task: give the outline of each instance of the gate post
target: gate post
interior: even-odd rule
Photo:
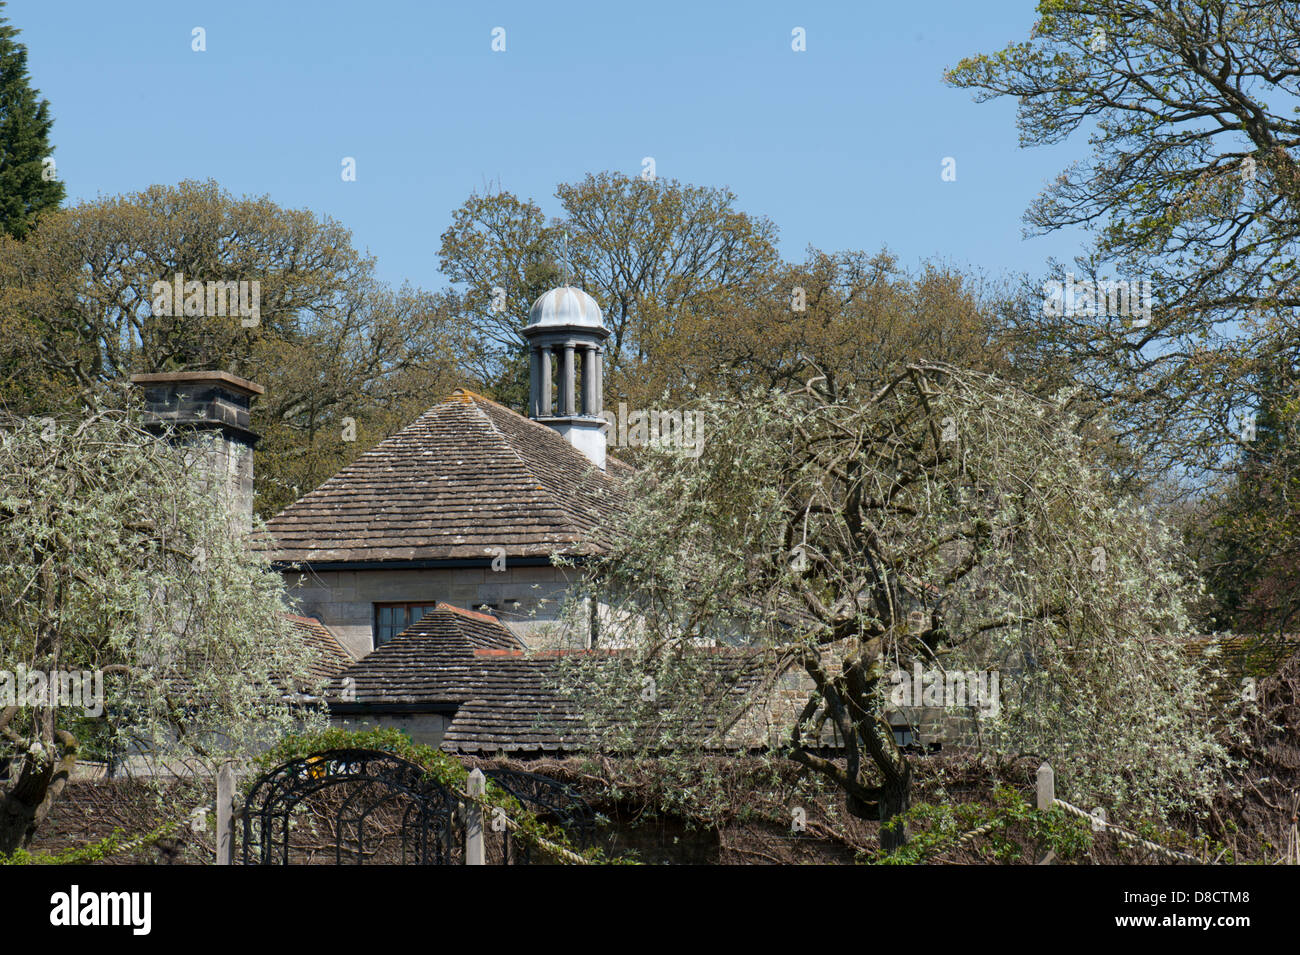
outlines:
[[[1037,769],[1036,784],[1037,808],[1043,812],[1052,809],[1056,803],[1054,770],[1049,763],[1045,762]],[[1054,851],[1050,850],[1042,853],[1041,849],[1035,864],[1042,865],[1052,865],[1055,858]]]
[[[218,771],[216,782],[216,865],[234,865],[234,846],[232,821],[234,797],[234,778],[233,763],[223,762]]]
[[[1054,769],[1045,762],[1038,768],[1036,781],[1037,809],[1044,811],[1054,808],[1055,798]]]
[[[465,865],[485,865],[484,848],[483,815],[481,806],[476,802],[471,801],[466,805],[465,846]],[[480,769],[476,768],[469,773],[466,790],[467,795],[472,798],[485,796],[485,777]]]

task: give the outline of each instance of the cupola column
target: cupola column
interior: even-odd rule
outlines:
[[[600,412],[598,389],[597,385],[599,377],[597,363],[598,347],[594,345],[585,345],[583,349],[583,370],[582,375],[583,389],[582,414],[589,416],[597,416]]]
[[[563,347],[563,358],[561,383],[562,395],[562,414],[566,416],[572,416],[576,414],[575,401],[576,381],[575,370],[575,347],[573,343],[566,343]]]
[[[540,392],[539,396],[540,402],[539,414],[544,417],[551,415],[552,405],[552,382],[551,359],[551,349],[543,347],[538,350],[540,361],[540,374],[539,378]]]
[[[540,391],[541,387],[540,364],[540,349],[536,347],[529,347],[530,367],[530,390],[528,410],[529,416],[534,418],[541,414],[541,408]]]

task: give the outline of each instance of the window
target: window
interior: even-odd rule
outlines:
[[[408,627],[417,622],[428,612],[435,608],[436,602],[403,602],[375,604],[374,646],[379,648]]]

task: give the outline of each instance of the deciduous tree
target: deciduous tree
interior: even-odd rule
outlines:
[[[223,497],[200,484],[175,447],[132,424],[121,413],[100,410],[80,419],[0,418],[0,607],[0,767],[0,853],[28,845],[83,754],[206,766],[248,752],[296,722],[311,721],[313,712],[292,702],[296,694],[311,687],[303,644],[291,633],[282,581],[233,520]],[[59,674],[90,672],[89,681],[66,682]]]
[[[730,190],[687,185],[673,180],[648,180],[605,171],[556,188],[562,214],[549,222],[539,206],[504,192],[472,197],[457,211],[442,238],[440,268],[455,284],[468,317],[484,341],[482,373],[504,395],[516,396],[521,407],[528,391],[520,331],[533,300],[545,290],[566,279],[594,296],[601,305],[611,335],[606,345],[607,393],[641,396],[640,378],[655,365],[654,344],[676,337],[692,312],[716,289],[740,286],[770,270],[779,259],[775,250],[776,227],[768,220],[739,211]]]
[[[591,571],[590,592],[605,604],[599,643],[623,649],[624,667],[575,663],[567,679],[608,750],[698,755],[687,735],[665,740],[664,726],[730,725],[753,700],[738,705],[734,693],[673,693],[664,706],[717,706],[712,723],[692,711],[667,721],[661,708],[638,703],[643,685],[673,686],[716,644],[757,655],[769,670],[759,690],[789,689],[782,676],[801,672],[810,691],[782,728],[786,754],[841,787],[851,814],[888,823],[909,804],[912,769],[886,720],[892,669],[1000,670],[1000,711],[980,716],[981,739],[994,750],[1051,758],[1069,795],[1135,818],[1197,803],[1211,792],[1219,759],[1199,681],[1183,651],[1196,586],[1170,532],[1133,500],[1119,494],[1066,393],[1044,401],[987,374],[941,365],[905,364],[873,391],[847,385],[832,396],[819,381],[800,389],[703,402],[709,436],[697,462],[664,450],[629,481],[628,510],[609,527],[610,549]],[[827,726],[844,747],[840,758],[829,758],[821,747]],[[903,836],[889,830],[881,837],[887,849]]]
[[[446,297],[406,287],[395,291],[374,280],[372,260],[354,251],[347,229],[304,210],[283,209],[266,198],[236,198],[212,183],[184,182],[175,187],[153,186],[139,193],[84,203],[49,215],[23,243],[0,237],[0,399],[11,411],[38,415],[79,408],[134,373],[218,368],[255,380],[268,389],[254,409],[254,428],[264,437],[257,463],[259,512],[269,514],[319,483],[378,438],[409,420],[444,392],[464,383],[460,359],[465,347]],[[209,283],[244,283],[250,307],[255,294],[258,314],[249,317],[232,308],[228,296],[208,294]],[[203,283],[191,307],[159,297],[156,283],[171,284]]]
[[[1080,226],[1094,233],[1093,248],[1073,265],[1080,280],[1151,281],[1153,307],[1147,319],[1095,309],[1063,310],[1054,316],[1029,309],[1022,315],[1027,336],[1068,357],[1075,373],[1108,404],[1114,424],[1152,467],[1186,476],[1185,489],[1234,469],[1240,418],[1261,406],[1257,359],[1271,350],[1260,345],[1276,336],[1295,342],[1295,310],[1300,304],[1300,176],[1296,158],[1300,129],[1292,104],[1300,91],[1300,7],[1271,0],[1041,0],[1030,36],[996,53],[965,58],[947,75],[951,84],[976,91],[978,98],[1015,97],[1022,145],[1052,145],[1086,135],[1092,155],[1063,171],[1025,214],[1032,234]]]

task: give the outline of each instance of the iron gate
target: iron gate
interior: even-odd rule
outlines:
[[[247,864],[377,863],[384,864],[459,864],[463,859],[463,841],[458,799],[452,791],[429,778],[424,769],[391,753],[361,749],[337,749],[294,759],[261,776],[252,787],[242,810],[242,863]]]
[[[245,865],[328,864],[399,864],[456,865],[464,863],[465,831],[461,796],[431,778],[420,766],[392,753],[372,749],[343,748],[297,757],[262,775],[252,784],[241,811],[239,860]],[[596,814],[574,788],[545,776],[514,770],[487,769],[485,775],[540,820],[560,826],[579,848],[592,844]],[[493,826],[491,814],[485,820],[488,863],[529,864],[534,854],[528,844],[510,835],[508,828]]]

